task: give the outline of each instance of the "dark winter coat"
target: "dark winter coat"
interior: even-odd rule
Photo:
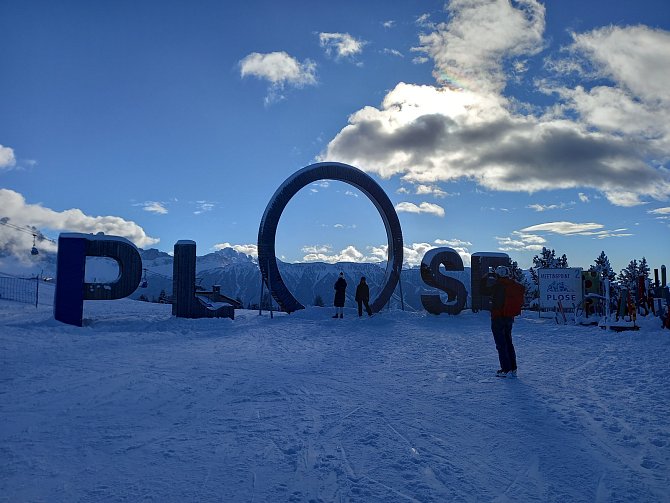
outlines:
[[[502,318],[510,318],[510,316],[504,313],[508,301],[513,301],[513,297],[508,298],[510,295],[507,288],[512,288],[514,285],[519,286],[514,280],[508,278],[503,277],[497,278],[491,290],[491,319]]]
[[[346,281],[343,277],[339,277],[334,286],[335,291],[334,306],[337,307],[344,307],[345,301],[345,293],[347,285]]]
[[[491,289],[491,307],[490,312],[492,318],[497,318],[502,317],[502,310],[504,305],[505,299],[505,287],[504,283],[499,278],[494,284]]]
[[[359,283],[356,290],[355,299],[357,301],[369,301],[369,286],[365,283]]]

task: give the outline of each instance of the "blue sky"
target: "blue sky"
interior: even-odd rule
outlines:
[[[452,246],[461,252],[467,265],[471,252],[503,250],[525,268],[544,245],[567,255],[571,266],[588,267],[603,249],[617,271],[643,254],[654,268],[670,261],[670,8],[665,1],[419,1],[79,2],[25,1],[0,2],[0,214],[16,225],[34,225],[54,239],[63,230],[124,235],[140,246],[170,251],[178,239],[195,239],[201,255],[227,244],[253,254],[261,216],[274,190],[294,171],[319,160],[346,162],[367,171],[383,186],[399,212],[409,265],[416,265],[431,246]],[[332,181],[303,189],[288,205],[278,228],[277,251],[286,260],[375,260],[384,256],[385,231],[373,204],[347,184]],[[0,227],[0,245],[21,255],[32,239]]]

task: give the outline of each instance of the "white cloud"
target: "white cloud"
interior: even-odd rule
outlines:
[[[529,233],[541,231],[549,232],[563,235],[582,234],[585,232],[593,231],[602,229],[604,225],[596,223],[576,223],[564,221],[559,221],[555,222],[548,222],[527,227],[520,230],[523,232],[527,232]]]
[[[286,86],[301,88],[307,85],[313,85],[317,84],[316,75],[316,64],[308,59],[301,63],[284,51],[263,54],[254,52],[248,55],[239,62],[241,77],[251,76],[268,81],[270,85],[265,101],[268,104],[284,99],[282,92]]]
[[[590,200],[588,196],[588,195],[585,194],[580,192],[579,194],[578,192],[578,196],[581,202],[586,203],[588,203]]]
[[[16,160],[14,152],[12,148],[0,145],[0,170],[8,170],[12,168],[16,165]]]
[[[567,208],[574,205],[574,203],[562,203],[558,204],[545,205],[539,204],[531,204],[526,207],[532,209],[537,212],[542,212],[550,210],[563,209]]]
[[[135,223],[116,216],[90,216],[75,208],[59,212],[45,207],[40,204],[28,204],[22,194],[8,189],[0,189],[0,208],[2,208],[2,216],[9,218],[9,222],[18,226],[33,226],[38,229],[48,229],[65,232],[97,233],[102,232],[108,235],[125,237],[139,247],[145,248],[158,243],[160,239],[147,236],[143,228]],[[0,247],[11,253],[21,255],[32,246],[32,235],[15,232],[4,226],[0,226]],[[48,241],[44,241],[44,247],[55,249],[55,245],[51,246]]]
[[[416,188],[416,195],[432,195],[437,198],[444,198],[453,194],[450,194],[436,186],[430,185],[419,184]]]
[[[435,27],[435,23],[431,22],[429,13],[425,13],[419,16],[418,16],[415,22],[419,27],[434,29]]]
[[[436,239],[434,242],[439,245],[446,246],[454,248],[461,247],[472,246],[472,243],[468,241],[464,241],[457,239],[448,240],[440,239]]]
[[[659,208],[652,210],[648,210],[647,213],[657,215],[670,215],[670,207],[661,207],[663,208]]]
[[[302,261],[311,262],[316,261],[330,263],[344,262],[371,263],[385,262],[388,258],[388,246],[385,244],[377,246],[368,246],[365,253],[361,252],[355,246],[350,245],[338,252],[333,252],[331,245],[312,245],[303,247],[301,252],[305,253]],[[417,243],[405,244],[403,248],[403,263],[405,267],[412,267],[420,265],[422,258],[428,250],[435,248],[435,245],[442,246],[448,246],[455,249],[462,258],[465,266],[469,266],[471,262],[471,255],[468,248],[472,243],[459,240],[448,240],[436,239],[433,244],[427,243]]]
[[[192,214],[199,215],[208,212],[212,211],[216,206],[216,202],[213,202],[202,200],[198,201],[195,201],[196,209]]]
[[[332,245],[307,245],[302,248],[301,251],[308,254],[324,254],[329,253],[332,249]]]
[[[346,190],[348,191],[345,191],[345,195],[352,197],[358,197],[360,196],[356,193],[350,190]]]
[[[383,51],[384,54],[386,54],[397,57],[404,58],[404,55],[399,51],[395,49],[385,48]]]
[[[147,201],[138,205],[138,206],[142,206],[143,210],[149,212],[159,214],[168,214],[168,209],[166,208],[164,203],[155,201]]]
[[[452,248],[460,255],[463,260],[465,268],[471,265],[471,254],[468,247],[473,246],[471,242],[459,240],[460,239],[443,240],[445,239],[437,239],[433,242],[440,246],[444,246]]]
[[[416,214],[425,213],[432,214],[440,217],[444,217],[446,211],[441,206],[431,203],[423,202],[418,205],[410,202],[401,202],[397,204],[396,203],[395,208],[397,212],[418,213]]]
[[[637,82],[634,71],[625,68],[642,68],[663,63],[663,68],[650,74],[663,77],[670,64],[665,64],[665,58],[670,58],[670,45],[666,45],[667,32],[643,30],[613,30],[576,37],[573,50],[599,69],[598,75],[616,79],[618,84],[610,89],[567,88],[543,82],[546,91],[555,93],[559,102],[543,114],[502,94],[507,81],[503,63],[509,60],[518,73],[523,65],[513,64],[543,48],[544,7],[536,0],[506,1],[455,0],[449,4],[450,21],[436,26],[432,32],[422,35],[419,50],[430,56],[435,65],[435,76],[444,87],[400,83],[385,96],[379,108],[368,106],[352,114],[347,125],[329,143],[320,159],[338,159],[384,177],[401,176],[403,181],[427,185],[464,179],[473,181],[489,190],[533,193],[542,190],[588,188],[601,193],[615,206],[636,206],[650,199],[665,200],[670,196],[670,170],[662,166],[670,146],[670,115],[665,104],[670,102],[670,88],[662,84],[670,79],[655,79],[653,84]],[[607,43],[619,53],[608,60]],[[605,41],[606,49],[597,51],[589,47]],[[607,118],[596,119],[594,114],[603,112],[608,107]],[[640,41],[640,46],[627,52],[626,47]],[[611,115],[629,110],[636,110],[618,117]],[[629,59],[646,61],[635,66]],[[638,79],[649,79],[641,70]],[[614,32],[617,44],[609,42]]]
[[[256,244],[233,244],[226,242],[223,243],[215,244],[213,248],[216,250],[219,250],[227,248],[231,248],[239,253],[243,253],[252,257],[257,258],[258,256],[258,250]]]
[[[567,236],[590,236],[594,238],[600,239],[616,237],[627,237],[634,234],[624,232],[626,228],[610,230],[603,229],[604,225],[596,223],[576,223],[563,221],[557,222],[550,222],[527,227],[516,232],[522,235],[522,233],[543,232],[547,232]]]
[[[328,245],[316,245],[312,246],[306,246],[302,248],[303,253],[307,254],[303,256],[303,261],[308,262],[315,262],[315,261],[328,263],[347,262],[357,262],[357,263],[374,261],[369,257],[367,257],[352,245],[350,245],[343,249],[338,253],[332,253],[332,246]]]
[[[351,58],[358,54],[360,54],[366,42],[355,38],[348,33],[325,33],[319,33],[320,46],[325,49],[327,55],[331,55],[334,54],[336,59]]]
[[[511,235],[513,236],[501,237],[495,236],[499,246],[498,250],[506,252],[517,251],[541,251],[546,241],[543,237],[536,235],[515,231]]]
[[[667,85],[670,79],[670,32],[655,29],[645,26],[639,25],[625,27],[609,26],[586,33],[573,35],[574,43],[571,49],[582,54],[593,64],[598,75],[608,77],[636,96],[646,101],[662,100],[667,102],[670,98],[670,92]]]
[[[392,20],[388,20],[383,22],[382,21],[382,26],[387,29],[393,28],[395,26],[396,22],[397,21]]]
[[[450,17],[449,23],[439,23],[433,32],[420,36],[420,49],[428,55],[435,63],[434,75],[438,82],[445,82],[460,88],[465,82],[478,89],[499,92],[505,87],[506,77],[503,71],[503,62],[509,58],[537,54],[543,47],[543,35],[545,24],[545,7],[536,0],[521,0],[514,5],[508,0],[483,1],[479,0],[454,0],[447,5]]]

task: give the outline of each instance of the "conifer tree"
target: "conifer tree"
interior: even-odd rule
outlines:
[[[639,266],[637,261],[638,260],[634,259],[629,262],[628,266],[620,271],[618,278],[622,285],[630,289],[636,289],[637,281],[639,274]]]
[[[601,251],[600,255],[595,259],[595,264],[591,266],[589,270],[598,273],[602,279],[608,279],[612,281],[616,279],[616,274],[611,266],[608,258],[604,251]]]
[[[645,257],[643,256],[638,265],[638,276],[643,276],[645,280],[649,278],[650,270],[650,268],[647,262]]]

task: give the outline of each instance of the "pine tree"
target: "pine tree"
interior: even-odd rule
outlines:
[[[638,276],[643,276],[645,280],[649,278],[650,270],[650,268],[647,262],[645,257],[643,256],[638,265]]]
[[[603,279],[608,279],[613,282],[616,278],[616,274],[612,268],[610,264],[609,260],[604,251],[601,251],[600,255],[595,259],[595,265],[590,266],[589,270],[597,273]]]
[[[168,303],[168,300],[167,295],[164,289],[160,292],[158,299],[158,303]]]
[[[629,262],[628,266],[620,271],[618,278],[622,285],[632,290],[636,290],[637,286],[637,279],[639,275],[639,266],[637,261],[638,260],[634,259]]]

